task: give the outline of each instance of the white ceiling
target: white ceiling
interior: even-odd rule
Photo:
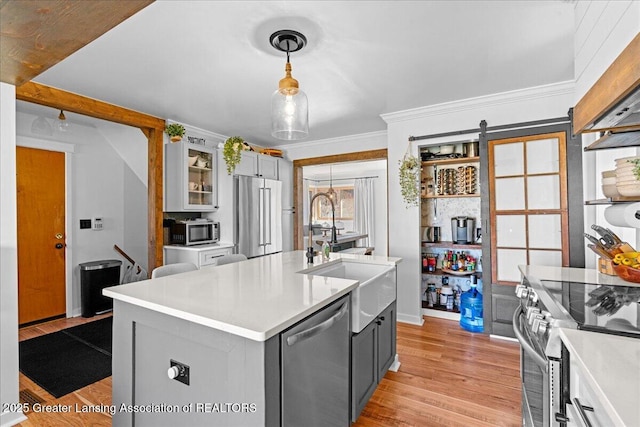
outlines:
[[[270,136],[270,98],[284,72],[285,56],[269,45],[269,34],[280,29],[294,29],[308,36],[308,47],[290,56],[294,75],[309,98],[310,133],[307,141],[385,130],[386,126],[380,115],[460,99],[565,81],[573,79],[573,52],[574,4],[569,1],[176,1],[159,0],[34,79],[38,82],[164,118],[171,119],[225,135],[240,135],[254,145],[286,147],[286,143]]]

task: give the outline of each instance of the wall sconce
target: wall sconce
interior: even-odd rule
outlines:
[[[308,102],[306,94],[299,87],[298,81],[291,76],[291,65],[289,61],[289,53],[301,50],[307,43],[306,37],[297,31],[289,30],[280,30],[270,35],[270,44],[279,51],[287,52],[287,62],[285,68],[285,77],[279,81],[279,88],[272,95],[271,107],[272,137],[284,140],[295,140],[304,138],[308,136]]]

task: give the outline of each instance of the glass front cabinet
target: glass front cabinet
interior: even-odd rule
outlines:
[[[217,180],[217,151],[213,148],[203,145],[195,144],[184,140],[180,142],[165,144],[165,189],[166,211],[213,211],[218,209]]]

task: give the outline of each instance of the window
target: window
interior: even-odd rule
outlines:
[[[333,187],[335,194],[334,202],[335,206],[335,220],[353,220],[354,214],[354,188],[352,184],[347,186]],[[314,202],[313,211],[313,217],[316,221],[321,220],[332,220],[331,203],[324,197],[320,197]],[[330,187],[313,187],[309,186],[309,200],[317,193],[322,192],[326,193]]]

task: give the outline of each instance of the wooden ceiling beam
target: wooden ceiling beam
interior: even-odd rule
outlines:
[[[16,0],[8,1],[2,0],[0,6],[0,81],[18,86],[32,79],[105,33],[153,2],[155,0],[27,0]]]
[[[16,99],[79,114],[139,128],[148,139],[148,207],[147,211],[148,219],[148,267],[149,271],[163,263],[163,144],[164,120],[156,117],[114,105],[101,101],[33,82],[28,82],[16,88]]]
[[[58,110],[62,110],[135,127],[156,129],[163,130],[165,125],[165,120],[156,117],[87,97],[37,83],[33,82],[28,82],[16,88],[16,99],[33,103],[53,108]]]

